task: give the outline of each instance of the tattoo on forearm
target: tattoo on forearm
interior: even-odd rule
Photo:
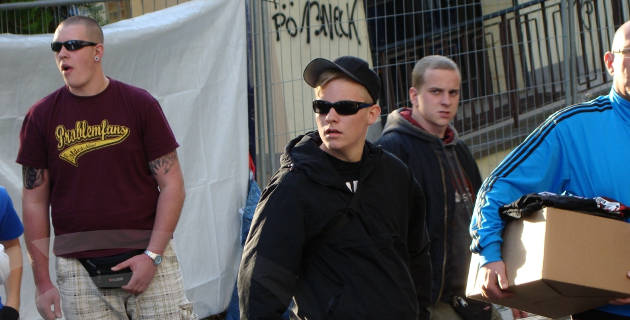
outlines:
[[[26,189],[33,189],[37,187],[43,183],[43,173],[44,169],[40,169],[24,166],[22,168],[23,180],[23,184]]]
[[[165,155],[157,159],[153,160],[149,162],[149,167],[151,172],[154,176],[158,174],[167,174],[177,159],[177,156],[175,152],[170,153]]]

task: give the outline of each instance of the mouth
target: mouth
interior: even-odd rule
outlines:
[[[324,134],[328,136],[329,135],[338,135],[342,133],[338,130],[334,129],[328,129],[324,131]]]
[[[72,70],[72,67],[68,65],[64,64],[62,64],[60,70],[61,68],[62,73],[63,71],[64,73],[69,71]]]

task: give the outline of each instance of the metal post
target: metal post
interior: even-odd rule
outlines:
[[[261,13],[260,6],[262,5],[262,1],[254,0],[250,0],[251,16],[251,27],[252,55],[252,66],[254,70],[254,73],[252,77],[254,83],[252,85],[254,89],[255,109],[257,135],[255,144],[258,154],[256,158],[256,170],[259,183],[266,181],[266,172],[265,168],[266,164],[266,160],[264,154],[264,141],[265,137],[264,132],[264,115],[262,107],[264,90],[260,90],[262,81],[260,69],[262,62],[260,48],[260,40],[259,35],[254,31],[259,29]]]
[[[265,20],[268,16],[268,11],[267,9],[268,3],[260,1],[261,7],[261,32],[263,49],[262,62],[262,67],[264,79],[263,83],[264,85],[263,89],[265,93],[265,104],[266,122],[268,150],[269,172],[265,173],[264,179],[260,181],[263,185],[267,183],[267,174],[270,176],[278,168],[277,161],[275,154],[275,132],[273,106],[272,83],[271,75],[270,48],[270,43],[267,20]],[[265,171],[267,168],[263,168]]]
[[[256,146],[258,154],[257,163],[258,182],[262,185],[266,184],[276,166],[274,136],[273,101],[271,83],[271,73],[269,59],[269,38],[267,32],[268,28],[265,19],[268,16],[265,2],[257,0],[251,0],[252,16],[252,30],[260,30],[260,34],[252,34],[252,50],[254,55],[253,64],[254,69],[256,110],[257,126],[257,134],[258,134]]]
[[[575,67],[575,46],[574,39],[576,39],[574,23],[573,5],[572,5],[571,0],[562,0],[561,5],[563,41],[564,63],[565,67],[564,72],[565,100],[565,105],[571,105],[575,103],[576,95],[576,89],[577,83]]]

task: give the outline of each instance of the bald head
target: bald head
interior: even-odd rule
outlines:
[[[611,52],[622,51],[630,48],[630,21],[623,24],[619,27],[615,33],[611,47]]]
[[[611,46],[611,51],[606,52],[604,56],[604,60],[607,71],[612,76],[613,80],[612,87],[620,96],[629,101],[630,101],[630,20],[620,26],[615,33]]]
[[[65,26],[76,25],[81,25],[85,27],[86,37],[87,35],[88,39],[80,39],[97,43],[104,43],[104,38],[102,30],[98,23],[93,19],[89,17],[83,16],[73,16],[68,18],[63,21],[58,25],[57,30],[58,30]]]

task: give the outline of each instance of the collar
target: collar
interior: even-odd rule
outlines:
[[[619,115],[621,119],[627,123],[630,123],[630,101],[627,100],[620,95],[612,88],[609,95],[609,98],[613,104],[614,109]]]
[[[400,111],[401,116],[408,121],[413,125],[419,128],[428,133],[428,131],[421,126],[412,116],[412,110],[409,108],[404,108],[404,109]],[[452,142],[454,140],[455,136],[454,130],[449,126],[448,126],[445,132],[444,138],[440,139],[444,144],[448,144]]]

